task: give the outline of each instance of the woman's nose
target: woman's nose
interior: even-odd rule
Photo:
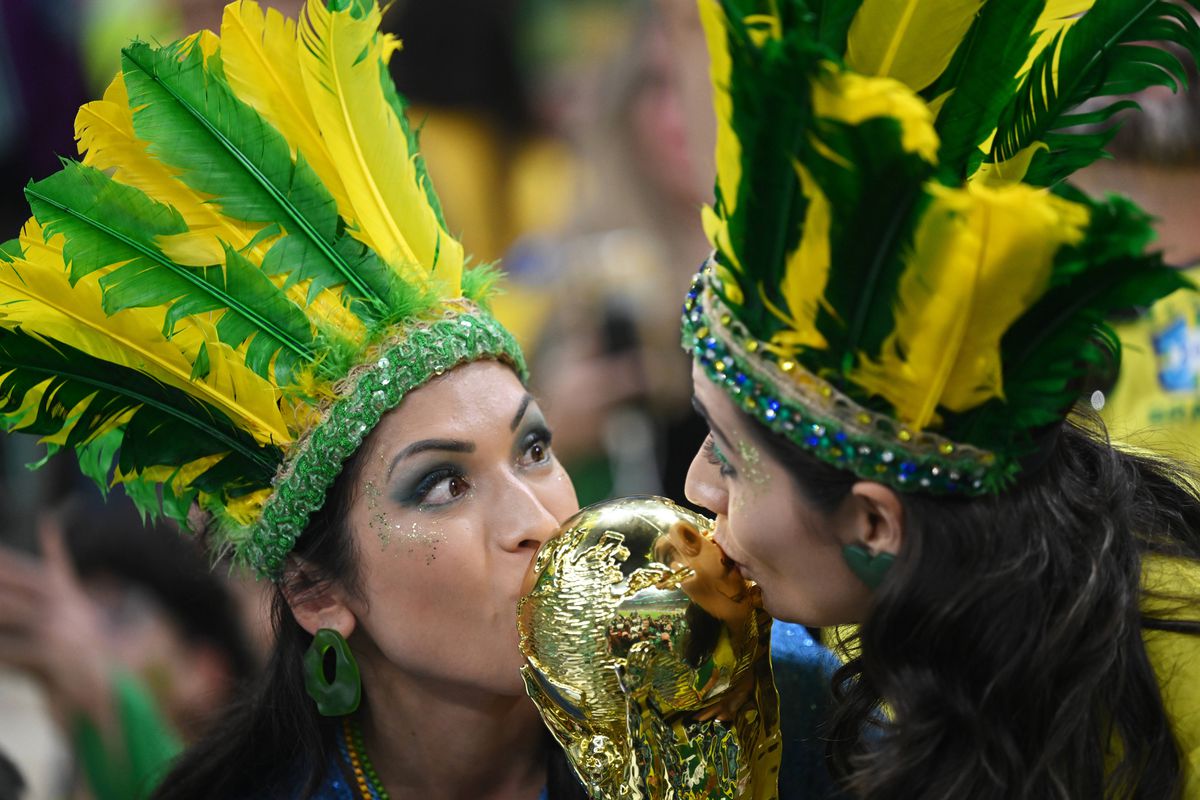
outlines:
[[[509,483],[508,494],[502,504],[505,511],[502,515],[500,533],[502,546],[507,550],[516,551],[526,550],[532,553],[544,542],[557,533],[560,521],[535,489],[523,480],[517,479]]]
[[[688,501],[718,515],[727,514],[728,494],[720,475],[719,468],[708,461],[702,449],[698,450],[692,461],[687,474],[684,490]]]

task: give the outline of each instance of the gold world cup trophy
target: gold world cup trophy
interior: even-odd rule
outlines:
[[[601,503],[582,510],[563,525],[559,536],[542,545],[532,564],[518,612],[521,647],[528,663],[522,670],[527,691],[593,800],[771,800],[776,797],[780,756],[779,709],[769,656],[770,618],[759,606],[757,588],[747,582],[711,539],[712,522],[660,497],[635,497]]]

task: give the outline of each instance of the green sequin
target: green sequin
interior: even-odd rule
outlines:
[[[238,555],[264,576],[276,578],[312,514],[324,504],[327,491],[338,477],[346,460],[354,454],[385,413],[399,405],[404,396],[433,378],[465,363],[491,358],[511,364],[523,380],[528,376],[523,355],[510,333],[484,312],[448,310],[443,318],[410,326],[398,342],[382,349],[372,361],[350,373],[355,382],[350,390],[329,407],[322,422],[291,448],[274,484],[274,489]]]

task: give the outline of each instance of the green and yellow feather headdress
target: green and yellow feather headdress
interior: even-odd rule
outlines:
[[[1102,156],[1114,114],[1135,104],[1119,97],[1156,84],[1175,88],[1184,81],[1184,66],[1163,42],[1200,54],[1200,27],[1184,5],[1153,0],[698,0],[710,50],[718,128],[716,201],[703,220],[716,252],[684,303],[684,345],[743,410],[827,462],[903,489],[980,494],[1002,490],[1069,411],[1089,366],[1110,359],[1117,342],[1102,320],[1117,308],[1147,304],[1187,283],[1146,248],[1153,236],[1148,217],[1123,198],[1090,199],[1063,182],[1073,171]]]
[[[63,170],[26,188],[33,215],[17,239],[0,248],[0,391],[6,428],[42,435],[51,446],[75,448],[85,471],[105,486],[117,480],[143,509],[184,519],[194,502],[214,515],[219,539],[263,574],[275,575],[344,463],[383,415],[410,390],[462,362],[485,358],[504,359],[524,375],[522,355],[510,335],[481,307],[496,274],[488,269],[465,269],[463,247],[448,233],[386,65],[399,43],[379,30],[380,12],[373,0],[309,2],[298,24],[246,0],[226,7],[219,37],[206,31],[161,48],[138,42],[123,50],[123,68],[101,100],[82,107],[75,123],[82,161],[63,160]]]

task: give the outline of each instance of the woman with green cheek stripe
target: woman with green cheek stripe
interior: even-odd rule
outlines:
[[[867,798],[1193,797],[1200,794],[1200,497],[1185,465],[1113,447],[1097,420],[1070,413],[1091,372],[1119,362],[1103,318],[1118,309],[1147,304],[1189,283],[1146,247],[1153,234],[1146,216],[1123,198],[1091,199],[1064,182],[1072,170],[1101,156],[1105,139],[1075,127],[1102,123],[1127,104],[1113,97],[1154,82],[1168,85],[1200,51],[1200,30],[1191,14],[1167,3],[1086,3],[1069,10],[1045,2],[896,4],[875,0],[833,8],[786,0],[766,10],[749,0],[698,0],[709,43],[718,131],[716,202],[703,216],[714,250],[684,302],[683,343],[693,357],[694,402],[711,430],[688,475],[687,497],[717,515],[715,541],[760,588],[764,607],[777,618],[814,626],[855,626],[834,684],[836,703],[825,732],[836,780],[853,796]]]

